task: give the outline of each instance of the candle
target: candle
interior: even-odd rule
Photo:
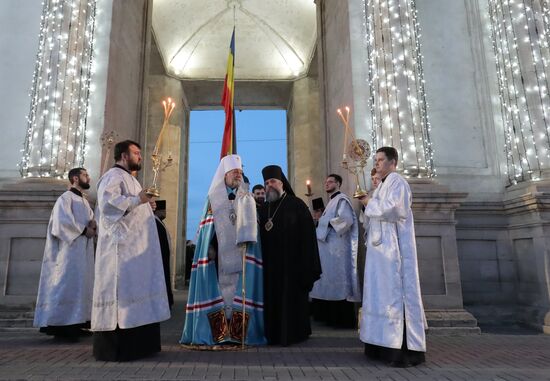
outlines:
[[[307,190],[307,194],[310,195],[312,194],[311,184],[310,180],[307,180],[306,183]]]
[[[343,162],[347,161],[346,148],[348,137],[351,133],[352,142],[354,140],[352,131],[350,131],[349,124],[349,120],[350,108],[347,106],[345,106],[346,114],[345,116],[340,108],[336,110],[338,114],[343,123],[345,131],[344,135],[343,144]]]
[[[163,134],[167,124],[168,124],[171,115],[175,107],[175,103],[171,98],[167,98],[167,101],[163,99],[162,103],[164,110],[164,117],[162,126],[154,148],[153,154],[158,155],[159,150],[161,146]]]

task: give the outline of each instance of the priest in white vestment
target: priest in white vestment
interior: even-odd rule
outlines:
[[[138,143],[127,140],[116,144],[114,150],[116,164],[101,177],[98,186],[97,200],[98,226],[99,230],[96,254],[95,279],[91,327],[94,332],[94,356],[97,360],[110,361],[128,361],[147,356],[160,351],[160,322],[170,318],[159,240],[154,215],[150,204],[151,200],[131,172],[141,169],[141,150]]]
[[[198,238],[193,260],[186,310],[185,324],[180,342],[193,348],[216,347],[223,343],[227,349],[233,344],[244,343],[248,345],[265,345],[263,310],[263,265],[261,248],[259,243],[256,204],[244,181],[241,158],[235,154],[229,154],[221,159],[211,184],[199,227]],[[243,320],[245,325],[243,333]]]
[[[398,158],[397,151],[392,147],[382,147],[376,152],[375,167],[383,180],[373,193],[361,200],[365,206],[364,214],[367,221],[366,243],[367,247],[365,267],[362,313],[360,328],[360,338],[365,344],[365,354],[369,357],[387,361],[393,366],[404,367],[417,365],[425,361],[426,341],[425,335],[426,323],[421,295],[419,280],[413,215],[411,210],[412,194],[409,185],[405,179],[395,172]]]
[[[53,208],[49,222],[47,232],[34,320],[34,327],[40,327],[40,331],[57,337],[74,338],[87,333],[81,329],[88,327],[91,317],[93,283],[94,271],[94,247],[93,238],[96,233],[96,224],[93,218],[93,212],[88,202],[83,196],[83,191],[90,188],[90,179],[85,168],[74,168],[69,171],[70,189],[62,194],[57,200]]]
[[[325,190],[330,199],[318,222],[316,232],[322,271],[320,279],[316,281],[310,294],[314,319],[321,321],[330,326],[341,328],[353,328],[357,326],[354,302],[360,302],[360,294],[357,275],[358,222],[349,197],[341,192],[342,177],[337,174],[329,174],[325,181]]]

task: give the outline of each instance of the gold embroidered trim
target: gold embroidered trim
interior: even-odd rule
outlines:
[[[224,340],[228,333],[228,326],[227,321],[224,310],[220,308],[220,310],[215,311],[208,314],[208,318],[210,324],[213,341],[218,343]]]

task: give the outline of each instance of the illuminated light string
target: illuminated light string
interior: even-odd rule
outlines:
[[[489,13],[491,33],[498,81],[500,105],[504,125],[506,164],[506,174],[511,185],[524,181],[540,181],[544,171],[550,170],[550,122],[549,71],[550,53],[548,37],[550,22],[550,0],[489,0]]]
[[[371,136],[374,150],[381,146],[394,146],[400,153],[401,158],[398,170],[406,177],[433,177],[436,173],[433,162],[434,153],[430,137],[431,127],[428,116],[428,106],[426,101],[420,39],[421,35],[417,17],[415,0],[364,0],[363,4],[365,37],[365,43],[367,51],[368,83],[370,91],[370,107],[372,122]]]
[[[82,166],[88,149],[86,138],[90,133],[86,128],[87,118],[89,111],[89,97],[92,90],[91,79],[93,71],[93,52],[96,6],[96,0],[47,0],[42,3],[43,8],[39,36],[39,48],[37,54],[30,95],[31,102],[27,122],[27,129],[20,165],[20,172],[23,177],[52,177],[63,178],[71,168]]]

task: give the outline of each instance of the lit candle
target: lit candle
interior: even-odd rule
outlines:
[[[344,117],[342,113],[341,109],[337,109],[337,112],[343,123],[345,131],[343,142],[343,159],[345,162],[346,158],[346,146],[348,138],[348,135],[347,122]]]
[[[345,108],[346,113],[345,117],[341,109],[337,109],[337,112],[339,116],[343,123],[345,131],[343,143],[343,162],[347,161],[346,147],[348,139],[348,135],[349,137],[350,135],[352,142],[355,142],[354,134],[353,132],[349,127],[349,121],[350,109],[347,105]]]
[[[163,122],[153,153],[154,155],[158,155],[158,153],[162,143],[162,139],[164,131],[169,121],[171,115],[175,107],[175,102],[169,97],[168,96],[167,100],[163,100],[162,103],[164,110],[164,117]]]
[[[311,184],[310,180],[307,180],[306,183],[307,190],[307,194],[310,195],[312,194]]]

